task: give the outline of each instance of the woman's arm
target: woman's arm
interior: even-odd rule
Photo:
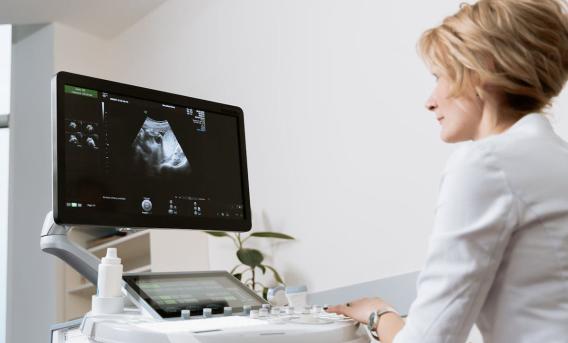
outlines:
[[[474,323],[477,319],[485,302],[513,233],[518,224],[521,203],[512,191],[505,173],[500,167],[500,162],[487,144],[481,145],[474,143],[456,152],[449,161],[442,179],[434,227],[430,242],[426,263],[418,279],[418,295],[410,309],[405,327],[395,338],[395,343],[428,343],[465,342]]]

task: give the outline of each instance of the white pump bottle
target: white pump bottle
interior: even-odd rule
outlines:
[[[113,314],[123,312],[124,304],[121,290],[122,284],[123,265],[121,264],[121,260],[117,255],[117,248],[108,248],[106,256],[102,258],[101,262],[98,267],[97,294],[92,297],[92,312],[96,314]]]

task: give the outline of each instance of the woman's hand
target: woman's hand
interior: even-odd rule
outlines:
[[[390,306],[380,298],[364,298],[341,305],[334,306],[324,309],[328,312],[333,313],[342,314],[367,325],[370,314],[373,312]],[[378,322],[377,334],[378,334],[381,342],[386,343],[392,343],[396,335],[404,327],[404,322],[398,314],[390,312],[381,316]]]
[[[346,303],[341,305],[331,306],[324,310],[328,311],[326,312],[333,313],[342,314],[362,323],[367,324],[369,317],[371,313],[380,309],[390,306],[380,298],[363,298],[357,300]]]

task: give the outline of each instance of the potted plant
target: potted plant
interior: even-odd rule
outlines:
[[[294,240],[294,237],[282,233],[274,232],[254,232],[244,236],[240,233],[231,233],[219,231],[206,231],[206,233],[212,236],[221,238],[225,237],[231,239],[235,245],[236,249],[236,255],[240,263],[231,269],[230,273],[255,292],[262,292],[262,295],[266,300],[269,287],[258,281],[258,271],[265,275],[268,270],[272,273],[275,281],[280,284],[285,284],[282,278],[275,268],[264,263],[264,254],[257,249],[249,248],[245,247],[245,243],[252,238],[264,238],[273,239]]]

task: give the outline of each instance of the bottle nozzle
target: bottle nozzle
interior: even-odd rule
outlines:
[[[118,258],[117,252],[117,248],[107,248],[107,252],[106,256],[102,258],[101,263],[104,264],[120,264],[122,259]]]
[[[107,248],[107,252],[106,257],[111,258],[117,258],[117,249],[115,248]]]

